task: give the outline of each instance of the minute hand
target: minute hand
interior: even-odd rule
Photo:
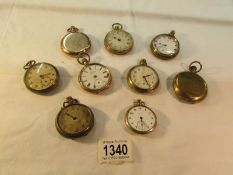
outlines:
[[[143,76],[143,78],[146,82],[149,87],[150,87],[150,85],[147,79],[145,78],[151,75],[145,75],[147,76]]]

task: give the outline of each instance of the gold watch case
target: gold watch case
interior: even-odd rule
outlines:
[[[160,79],[159,81],[159,76],[155,69],[147,65],[146,59],[141,59],[139,64],[135,66],[130,69],[127,75],[127,82],[129,86],[129,87],[138,92],[143,93],[150,93],[154,92],[159,85]]]
[[[189,65],[189,71],[186,71],[179,73],[174,77],[172,86],[174,93],[179,100],[189,103],[196,103],[201,101],[206,97],[208,90],[207,84],[205,80],[200,76],[197,74],[202,68],[201,62],[195,61]],[[199,70],[195,65],[193,64],[198,64],[199,66]]]
[[[178,40],[175,36],[175,32],[173,29],[170,33],[166,34],[160,34],[153,38],[150,45],[151,51],[155,56],[161,59],[167,60],[168,59],[174,58],[179,52],[180,48],[180,45]]]
[[[88,36],[85,34],[81,32],[79,32],[79,29],[74,26],[71,26],[71,27],[67,29],[68,34],[67,34],[62,38],[60,46],[61,46],[62,51],[70,55],[76,55],[82,52],[88,52],[90,50],[91,46],[91,42]]]
[[[67,97],[65,103],[64,101],[63,106],[57,115],[55,122],[55,125],[58,132],[63,136],[69,138],[76,138],[80,137],[85,136],[90,132],[94,125],[94,115],[91,109],[87,106],[78,102],[78,100],[74,99],[71,97]]]
[[[139,99],[135,101],[133,106],[127,110],[125,117],[125,125],[131,130],[139,134],[146,134],[151,132],[156,128],[157,122],[157,117],[153,110],[145,105],[145,103],[141,100]]]
[[[134,43],[132,35],[124,30],[123,31],[123,26],[119,23],[114,23],[112,26],[112,28],[113,30],[107,33],[106,37],[105,35],[104,44],[106,49],[110,52],[114,54],[121,55],[128,53],[132,48]]]
[[[53,64],[42,62],[37,64],[35,60],[31,60],[29,61],[28,61],[24,67],[24,68],[26,71],[24,75],[24,82],[27,88],[32,91],[36,93],[45,93],[50,91],[56,87],[58,85],[59,81],[60,78],[59,73],[55,66],[51,65]]]
[[[101,64],[97,63],[90,63],[90,56],[86,53],[80,53],[77,60],[81,65],[84,65],[79,74],[78,80],[82,88],[87,91],[93,93],[99,93],[106,89],[107,89],[111,86],[112,80],[112,76],[110,70],[105,66]]]

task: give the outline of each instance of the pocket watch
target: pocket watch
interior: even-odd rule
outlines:
[[[82,88],[87,91],[94,93],[98,93],[110,87],[112,80],[112,78],[110,70],[105,66],[101,64],[97,63],[90,63],[90,56],[86,53],[80,53],[77,60],[81,65],[85,65],[84,66],[82,69],[79,74],[79,82]]]
[[[61,43],[61,48],[63,51],[64,52],[71,55],[76,55],[80,53],[81,52],[88,52],[91,46],[91,42],[87,35],[78,31],[80,30],[74,26],[71,26],[71,27],[67,29],[68,34],[67,34],[62,38]]]
[[[146,106],[145,107],[145,103],[141,100],[139,99],[134,102],[134,106],[129,109],[128,110],[125,117],[125,123],[128,128],[137,133],[141,134],[145,134],[150,132],[154,130],[157,124],[157,119],[156,115],[153,111],[153,110]]]
[[[104,44],[107,50],[114,54],[116,54],[120,55],[128,53],[132,48],[133,46],[133,38],[130,33],[129,33],[122,29],[124,27],[119,23],[114,23],[112,26],[113,31],[108,32],[104,40]]]
[[[178,54],[180,49],[179,42],[175,36],[175,32],[173,29],[170,33],[166,34],[160,34],[153,38],[150,45],[152,53],[156,56],[162,59],[168,59],[173,58]]]
[[[127,82],[129,86],[130,87],[135,90],[139,92],[152,92],[158,87],[159,83],[159,77],[156,71],[152,67],[148,66],[146,61],[145,59],[141,59],[139,64],[131,68],[128,73],[127,78]]]
[[[177,98],[183,101],[190,103],[194,103],[198,102],[202,100],[206,97],[208,89],[207,86],[207,84],[203,78],[197,74],[202,68],[201,62],[195,61],[189,65],[189,71],[185,71],[177,74],[173,80],[172,88]],[[199,69],[194,65],[195,64],[199,65]]]
[[[36,63],[36,61],[34,60],[30,60],[32,61],[27,62],[24,68],[26,71],[24,75],[24,82],[27,88],[35,92],[46,92],[50,90],[51,90],[58,85],[59,79],[59,74],[57,69],[52,65],[48,63]]]
[[[94,115],[91,109],[85,105],[78,102],[78,100],[71,97],[67,97],[65,103],[64,101],[63,106],[59,112],[56,118],[55,123],[56,128],[59,133],[65,137],[71,138],[75,138],[87,135],[94,125]]]

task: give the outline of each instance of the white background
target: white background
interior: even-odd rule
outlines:
[[[41,175],[113,174],[182,175],[204,175],[233,175],[233,118],[232,99],[233,79],[232,75],[233,57],[233,4],[232,0],[189,0],[178,0],[174,1],[156,0],[133,1],[127,0],[51,0],[43,1],[29,0],[0,0],[0,136],[0,175]],[[90,53],[92,62],[98,62],[111,68],[113,76],[113,88],[100,95],[94,95],[82,90],[77,82],[77,76],[82,67],[76,60],[63,53],[60,48],[60,40],[66,33],[66,29],[73,24],[89,36],[92,42],[92,47]],[[78,98],[80,102],[91,107],[95,115],[95,126],[88,136],[74,140],[67,139],[59,135],[55,128],[55,118],[67,96]],[[207,98],[200,103],[194,105],[181,103],[170,94],[167,85],[172,74],[185,70],[186,65],[195,60],[201,61],[203,68],[199,74],[207,81],[209,92]],[[37,95],[29,91],[23,83],[24,65],[29,59],[34,59],[39,62],[49,62],[57,67],[61,75],[61,84],[55,91],[46,95]],[[104,137],[126,137],[132,140],[134,152],[134,162],[117,165],[99,164],[97,160],[97,140]],[[133,99],[142,98],[155,112],[158,118],[158,125],[154,133],[146,135],[138,135],[126,129],[123,124],[122,120],[127,109],[133,105]],[[161,81],[159,90],[155,93],[150,95],[144,95],[133,92],[126,86],[126,73],[129,67],[136,65],[141,58],[146,58],[149,64],[157,70]],[[111,55],[103,46],[103,41],[107,32],[111,30],[111,25],[116,22],[120,22],[127,31],[132,33],[135,43],[133,50],[124,56]],[[151,39],[157,34],[170,32],[172,29],[176,30],[176,35],[181,45],[180,53],[175,59],[167,61],[159,60],[151,54],[149,47]]]

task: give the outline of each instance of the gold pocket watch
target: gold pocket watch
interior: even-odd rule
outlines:
[[[37,92],[46,92],[51,90],[57,86],[59,81],[59,74],[57,69],[52,65],[48,63],[36,63],[36,61],[34,60],[30,60],[32,61],[27,62],[24,68],[26,71],[24,75],[24,82],[27,88],[32,91]]]
[[[93,127],[94,125],[94,115],[91,109],[85,105],[78,102],[78,100],[71,97],[67,97],[65,103],[64,101],[63,106],[59,112],[56,118],[55,123],[56,128],[59,133],[65,137],[71,138],[75,138],[87,135]]]
[[[198,102],[202,100],[206,97],[208,89],[207,86],[207,84],[203,78],[197,74],[202,68],[201,62],[195,61],[189,65],[189,71],[185,71],[177,74],[173,80],[172,88],[177,98],[183,101],[190,103],[194,103]],[[199,70],[195,65],[193,64],[198,64],[199,66]]]
[[[179,42],[175,36],[175,32],[173,29],[170,33],[166,34],[162,34],[158,35],[152,39],[150,47],[151,47],[151,50],[154,55],[162,59],[169,59],[173,58],[179,53],[180,47]]]
[[[120,55],[128,53],[132,48],[133,46],[133,38],[130,33],[129,33],[122,29],[124,27],[119,23],[114,23],[112,26],[113,31],[108,32],[104,40],[104,44],[107,50],[114,54],[116,54]]]
[[[87,35],[78,31],[80,30],[74,26],[71,26],[71,27],[67,29],[68,34],[67,34],[62,38],[61,43],[61,48],[63,51],[64,52],[71,55],[76,55],[82,52],[88,52],[91,46],[91,42]]]
[[[159,83],[159,77],[157,72],[152,67],[148,66],[146,61],[145,59],[141,59],[139,64],[131,68],[128,73],[127,78],[127,82],[129,86],[130,87],[135,90],[139,92],[152,92],[158,87]]]
[[[150,132],[154,130],[157,124],[157,119],[156,115],[153,111],[153,110],[146,106],[145,107],[145,103],[141,100],[139,99],[134,102],[134,106],[129,109],[128,110],[125,117],[125,123],[128,128],[137,133],[141,134],[145,134]]]
[[[98,93],[110,87],[112,80],[112,78],[110,70],[105,66],[101,64],[97,63],[90,63],[90,56],[86,53],[80,53],[78,56],[77,60],[81,65],[85,65],[84,66],[80,72],[79,75],[79,82],[82,88],[87,91],[94,93]]]

